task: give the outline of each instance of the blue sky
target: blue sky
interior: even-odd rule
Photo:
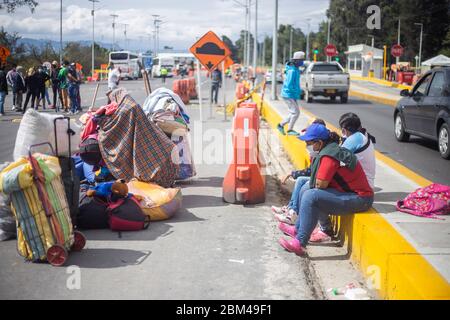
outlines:
[[[164,22],[161,27],[160,38],[160,46],[168,45],[183,50],[195,41],[195,38],[211,29],[220,35],[225,34],[234,40],[238,39],[239,31],[244,28],[244,9],[235,4],[234,0],[203,0],[199,1],[179,0],[150,1],[140,0],[103,0],[96,4],[96,39],[108,43],[112,42],[112,21],[111,14],[119,15],[117,21],[116,38],[121,46],[125,46],[124,24],[128,24],[127,29],[127,36],[131,49],[148,49],[154,47],[151,39],[153,31],[153,14],[159,14]],[[1,24],[7,31],[20,33],[24,37],[39,39],[59,39],[59,18],[60,2],[56,0],[39,0],[40,4],[33,15],[27,8],[21,8],[11,15],[0,11],[0,18]],[[279,0],[279,23],[292,24],[305,30],[307,29],[307,19],[311,19],[311,30],[317,30],[320,22],[324,19],[329,0]],[[65,40],[90,40],[92,36],[92,20],[91,13],[92,3],[86,0],[63,1],[63,32]],[[259,19],[260,39],[266,34],[271,34],[273,21],[273,0],[259,0]]]

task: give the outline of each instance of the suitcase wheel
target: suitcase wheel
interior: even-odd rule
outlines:
[[[57,267],[64,265],[68,257],[68,255],[67,250],[62,246],[57,244],[52,246],[47,250],[47,261],[53,266],[59,266]]]
[[[74,243],[72,246],[71,250],[76,252],[80,251],[85,247],[86,243],[86,238],[83,233],[82,233],[78,231],[74,231]]]

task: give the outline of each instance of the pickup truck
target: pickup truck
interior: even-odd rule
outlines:
[[[316,96],[330,97],[333,102],[339,95],[341,103],[348,103],[348,93],[350,86],[350,77],[348,73],[346,73],[340,64],[336,62],[313,62],[307,66],[302,74],[301,81],[301,85],[304,98],[307,103],[313,102],[313,98]]]

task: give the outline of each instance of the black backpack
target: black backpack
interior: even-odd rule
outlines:
[[[97,135],[89,135],[85,140],[81,142],[80,147],[80,151],[79,151],[81,159],[86,163],[93,166],[98,166],[101,160],[102,160],[102,156],[100,150],[99,143],[97,137]]]
[[[84,191],[80,195],[80,201],[79,210],[77,218],[77,223],[79,228],[84,229],[109,229],[109,217],[107,211],[108,206],[108,202],[106,198],[94,196],[95,197],[88,197]]]

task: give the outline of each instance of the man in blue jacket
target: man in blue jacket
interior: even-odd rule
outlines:
[[[281,94],[282,97],[285,101],[289,109],[289,114],[287,118],[283,119],[281,123],[278,125],[278,129],[282,135],[286,135],[285,126],[288,125],[288,129],[287,134],[289,135],[298,136],[298,132],[294,131],[294,126],[300,115],[300,108],[298,102],[301,96],[300,79],[300,72],[299,68],[303,65],[305,57],[305,53],[301,51],[295,52],[292,60],[286,64],[285,73],[286,77],[283,86]]]

